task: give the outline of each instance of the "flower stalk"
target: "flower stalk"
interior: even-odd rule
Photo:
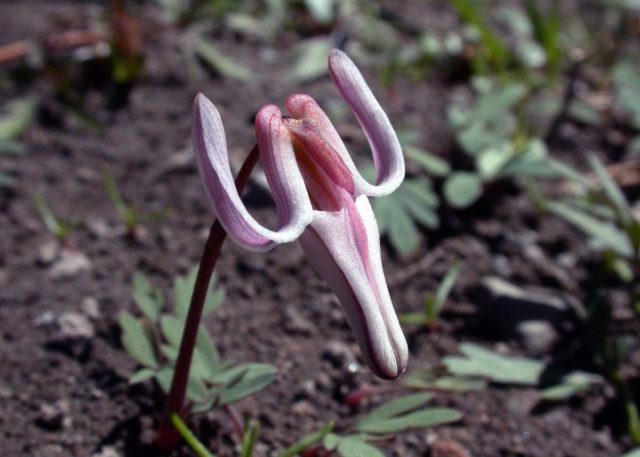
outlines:
[[[227,234],[217,219],[210,230],[201,258],[182,337],[170,390],[167,397],[165,415],[161,423],[157,441],[158,446],[161,450],[170,451],[177,443],[178,435],[170,419],[171,415],[177,412],[181,417],[184,413],[185,398],[191,364],[208,289],[223,243]],[[235,181],[237,191],[241,194],[259,157],[258,145],[255,145],[245,161]]]

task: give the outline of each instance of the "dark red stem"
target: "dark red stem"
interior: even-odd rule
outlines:
[[[242,419],[238,413],[232,405],[225,405],[225,410],[227,414],[233,425],[234,431],[238,438],[241,443],[244,436],[244,427]]]
[[[179,437],[169,418],[170,414],[174,412],[179,412],[181,416],[185,413],[184,406],[190,368],[206,297],[213,272],[219,256],[222,245],[226,237],[226,233],[217,220],[212,226],[202,254],[182,337],[171,386],[167,399],[165,413],[159,429],[157,441],[158,447],[165,452],[171,451],[177,444]],[[250,174],[259,157],[258,145],[255,145],[245,161],[235,181],[238,192],[242,192],[246,184]]]

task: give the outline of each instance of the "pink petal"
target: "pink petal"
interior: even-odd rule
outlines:
[[[360,346],[365,361],[378,376],[388,379],[396,378],[406,369],[408,354],[407,344],[395,314],[383,273],[380,254],[378,228],[366,195],[357,197],[356,202],[343,189],[341,193],[343,206],[339,212],[315,211],[313,221],[299,240],[312,265],[331,286],[342,305]]]
[[[299,237],[313,217],[313,211],[306,191],[304,182],[297,165],[289,131],[283,123],[279,109],[274,106],[266,106],[260,110],[256,118],[256,133],[261,159],[269,185],[273,192],[278,216],[278,229],[274,231],[264,227],[255,220],[248,212],[237,192],[229,164],[227,146],[221,118],[215,106],[203,94],[198,94],[194,100],[192,138],[202,178],[217,217],[229,236],[240,245],[248,249],[261,252],[271,249],[275,244],[293,241]]]
[[[324,171],[334,184],[345,189],[353,195],[354,191],[354,184],[351,171],[345,165],[342,159],[330,142],[325,137],[325,131],[314,122],[301,119],[286,118],[283,120],[308,157],[319,167]]]
[[[371,196],[380,196],[387,195],[395,190],[404,179],[405,169],[400,143],[387,116],[366,83],[362,75],[350,58],[342,51],[333,48],[329,56],[329,73],[342,96],[352,109],[368,140],[373,153],[377,177],[375,186],[370,184],[359,175],[354,175],[356,192]]]

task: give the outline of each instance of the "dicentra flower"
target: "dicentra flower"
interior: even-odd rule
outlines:
[[[273,230],[263,226],[250,215],[237,192],[230,168],[224,130],[220,116],[214,105],[202,94],[196,95],[193,114],[193,141],[202,177],[219,222],[235,242],[249,250],[263,252],[278,244],[299,240],[312,265],[331,286],[343,307],[368,365],[380,377],[393,379],[405,370],[408,358],[408,347],[392,305],[382,267],[378,227],[368,198],[387,195],[397,188],[404,178],[404,162],[399,142],[389,120],[356,67],[345,53],[333,49],[329,56],[329,72],[340,93],[351,108],[364,131],[373,152],[377,178],[375,185],[368,183],[358,172],[335,128],[319,105],[309,95],[295,94],[287,99],[286,106],[291,116],[284,116],[275,105],[266,105],[256,115],[255,127],[260,159],[273,194],[278,218],[277,228]]]

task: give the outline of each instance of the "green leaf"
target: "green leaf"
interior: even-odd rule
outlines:
[[[153,287],[152,285],[142,273],[136,272],[133,276],[132,296],[138,308],[150,321],[154,322],[156,321],[163,306],[163,301],[161,292]]]
[[[435,229],[440,224],[440,220],[436,211],[438,204],[438,196],[434,193],[428,180],[421,178],[415,178],[413,179],[407,179],[394,194],[393,198],[399,206],[405,210],[411,218],[428,228]]]
[[[466,376],[487,378],[496,383],[524,385],[536,386],[539,382],[541,374],[545,367],[544,363],[537,360],[521,357],[508,357],[500,355],[471,343],[462,343],[458,349],[467,357],[459,357],[449,356],[444,358],[443,362],[451,374],[459,376]]]
[[[204,402],[208,400],[209,392],[204,383],[200,378],[196,377],[190,375],[188,380],[187,391],[187,396],[191,401],[195,403],[199,403]]]
[[[209,288],[208,294],[204,304],[203,313],[205,316],[217,310],[224,300],[226,296],[224,289],[221,287],[216,286],[217,281],[217,277],[214,273]]]
[[[451,170],[448,162],[442,159],[437,156],[417,147],[408,145],[404,145],[403,147],[406,157],[420,165],[426,172],[434,176],[445,176],[450,173]]]
[[[448,177],[444,184],[444,194],[446,199],[450,205],[456,208],[465,208],[469,206],[479,198],[482,192],[482,182],[479,176],[473,173],[463,172],[455,172]]]
[[[179,348],[176,346],[171,346],[167,344],[162,344],[160,347],[160,351],[163,356],[171,363],[175,363],[176,359],[177,359],[178,355]]]
[[[456,261],[450,268],[441,282],[437,290],[435,298],[435,302],[438,312],[439,312],[446,301],[452,289],[456,282],[462,268],[462,262]]]
[[[170,417],[173,424],[183,438],[195,453],[199,457],[216,457],[209,452],[201,441],[196,437],[182,420],[178,414],[174,412]]]
[[[110,173],[104,173],[103,178],[104,187],[115,209],[118,216],[127,228],[128,229],[134,228],[138,222],[137,216],[133,209],[125,201],[117,186],[115,179]]]
[[[588,389],[592,385],[603,380],[598,376],[593,374],[576,371],[571,373],[563,378],[561,383],[544,389],[540,391],[542,400],[555,401],[565,400]]]
[[[196,281],[198,270],[197,264],[184,276],[179,276],[174,279],[174,308],[178,316],[185,318],[188,312],[192,296]],[[203,313],[206,315],[216,310],[225,298],[225,293],[223,289],[216,287],[217,277],[214,273],[211,279],[204,306]]]
[[[148,368],[143,368],[132,375],[128,382],[131,384],[135,384],[143,382],[154,377],[156,371]]]
[[[187,314],[190,304],[193,291],[195,284],[198,271],[198,266],[193,266],[185,276],[176,276],[174,280],[173,292],[174,298],[174,308],[178,316],[182,316],[184,318]]]
[[[640,457],[640,447],[638,447],[626,453],[622,456],[620,457]]]
[[[294,457],[306,449],[322,440],[331,433],[335,424],[335,421],[330,421],[320,430],[307,435],[300,439],[283,451],[280,457]]]
[[[476,6],[475,2],[471,0],[451,0],[451,4],[463,22],[476,28],[479,32],[481,43],[480,50],[487,56],[487,60],[498,70],[506,68],[509,54],[508,49],[504,43],[493,33]]]
[[[438,204],[438,198],[432,189],[430,181],[424,178],[408,178],[401,185],[396,192],[388,196],[375,199],[372,205],[381,235],[387,235],[394,250],[403,256],[414,253],[419,245],[418,230],[416,226],[416,221],[429,228],[435,228],[440,223],[435,208]],[[363,171],[363,175],[369,180],[374,173],[371,166]]]
[[[405,313],[399,315],[399,319],[401,323],[413,325],[424,325],[427,323],[427,319],[424,313]]]
[[[480,379],[466,378],[448,376],[444,376],[434,380],[432,385],[434,389],[455,392],[463,392],[481,390],[486,389],[486,382]]]
[[[339,439],[337,446],[337,451],[340,456],[345,457],[385,457],[383,453],[377,448],[367,443],[359,437],[351,436],[350,436]]]
[[[36,209],[47,229],[50,233],[57,237],[59,233],[63,230],[62,223],[58,220],[46,201],[46,199],[42,193],[35,193],[32,197],[33,202]]]
[[[170,389],[173,376],[174,368],[167,366],[165,366],[155,373],[155,378],[158,384],[164,393],[168,393]]]
[[[246,427],[243,435],[241,448],[240,457],[252,457],[255,445],[257,441],[260,431],[260,422],[254,421],[247,427]]]
[[[462,130],[457,134],[457,141],[466,153],[471,156],[477,156],[482,152],[496,143],[504,140],[501,136],[490,130],[482,122],[475,122]]]
[[[627,149],[627,153],[632,156],[636,157],[640,156],[640,135],[638,135],[633,138],[629,143]]]
[[[235,376],[242,374],[239,380],[230,385],[225,386],[220,393],[219,401],[219,405],[224,405],[236,402],[263,389],[275,380],[276,368],[270,364],[250,363],[237,366],[226,371],[223,375],[229,380],[233,380]]]
[[[274,23],[264,19],[263,17],[257,18],[249,14],[237,13],[229,13],[225,15],[225,25],[231,30],[246,35],[259,37],[264,40],[268,40],[272,38],[276,31],[272,25]]]
[[[640,128],[640,81],[638,81],[638,66],[636,61],[629,60],[622,61],[615,66],[612,72],[614,81],[616,87],[617,103],[622,110],[628,114],[630,122],[635,128]]]
[[[543,16],[538,7],[538,3],[534,0],[524,0],[525,10],[533,28],[535,38],[543,47],[548,61],[548,65],[552,72],[557,68],[562,57],[562,52],[560,40],[561,13],[559,8],[560,2],[554,2],[550,13],[545,16]]]
[[[430,229],[436,229],[439,225],[440,220],[438,214],[434,210],[432,206],[425,205],[412,198],[409,198],[403,201],[404,205],[413,219],[426,227]]]
[[[196,343],[196,351],[201,354],[203,359],[215,370],[219,369],[221,365],[221,360],[220,355],[211,336],[205,327],[201,323]]]
[[[547,210],[556,215],[564,219],[595,240],[603,247],[611,250],[624,257],[629,258],[633,255],[633,249],[628,239],[623,232],[610,223],[602,221],[566,203],[559,201],[553,201],[546,204]]]
[[[5,105],[3,109],[4,113],[0,118],[0,140],[15,140],[27,129],[34,119],[35,114],[36,104],[33,99],[26,99],[15,100]]]
[[[334,0],[304,0],[307,9],[314,20],[322,24],[326,24],[331,22],[334,18]]]
[[[592,182],[584,176],[569,166],[561,162],[554,159],[548,159],[549,166],[551,167],[556,174],[568,180],[575,185],[580,189],[589,189],[594,187]]]
[[[394,248],[400,255],[405,256],[413,253],[417,251],[419,244],[418,236],[416,228],[411,219],[401,207],[390,202],[391,206],[386,210],[389,212],[388,231],[389,240]]]
[[[546,63],[546,58],[544,50],[541,46],[534,42],[529,40],[524,40],[516,44],[516,48],[515,51],[517,56],[524,66],[528,68],[534,69],[542,67]]]
[[[0,137],[0,154],[12,154],[16,155],[24,153],[27,150],[24,144],[20,142],[12,140],[2,139]]]
[[[496,123],[501,121],[517,103],[521,101],[527,94],[529,90],[526,84],[518,82],[512,82],[501,85],[496,85],[488,92],[482,95],[478,103],[474,109],[475,113],[474,118],[477,121],[489,122]]]
[[[407,200],[415,201],[415,203],[429,207],[437,207],[439,200],[436,194],[433,190],[429,180],[421,178],[414,178],[412,179],[406,179],[405,181],[396,192],[398,191],[402,201]]]
[[[627,200],[622,191],[617,184],[611,177],[602,163],[594,153],[589,156],[589,163],[597,176],[602,186],[603,191],[610,203],[615,206],[622,214],[626,214],[629,206]]]
[[[327,57],[333,45],[330,39],[323,37],[317,38],[309,39],[298,44],[294,47],[295,61],[293,67],[289,73],[289,79],[299,83],[315,79],[326,74],[326,65]]]
[[[378,420],[382,418],[387,418],[401,414],[416,409],[425,404],[434,396],[428,393],[418,393],[392,400],[376,408],[372,411],[364,418],[358,422],[358,426],[365,424],[373,420]]]
[[[187,388],[187,396],[192,402],[199,403],[207,402],[209,398],[209,392],[202,381],[203,380],[198,379],[193,376],[189,376]],[[168,393],[170,389],[174,374],[174,367],[169,366],[165,366],[155,373],[155,378],[164,393]]]
[[[484,149],[477,160],[477,168],[480,175],[485,179],[494,179],[505,166],[514,156],[515,152],[511,142],[503,142]]]
[[[324,437],[323,441],[323,445],[326,450],[331,451],[335,450],[337,447],[341,437],[333,433],[329,433]]]
[[[580,122],[590,125],[596,126],[602,124],[602,119],[600,113],[593,108],[585,102],[579,99],[575,99],[571,104],[569,108],[569,112],[574,118]]]
[[[4,173],[0,172],[0,188],[3,187],[8,186],[12,180],[9,175],[8,175]]]
[[[546,144],[541,139],[536,138],[529,140],[523,152],[512,157],[497,173],[497,177],[529,177],[552,178],[558,175],[556,168],[550,163]]]
[[[411,388],[418,389],[426,389],[438,391],[464,392],[485,389],[487,384],[485,380],[465,377],[449,376],[435,377],[431,371],[421,370],[410,374],[403,379],[403,384]]]
[[[232,59],[226,56],[213,45],[209,43],[200,37],[195,37],[193,43],[193,49],[195,53],[205,64],[208,68],[222,76],[228,78],[246,82],[251,82],[254,78],[254,74],[252,70],[236,62]]]
[[[184,321],[172,315],[166,314],[161,316],[160,321],[160,326],[162,333],[164,337],[170,345],[176,348],[180,346],[183,331],[184,327]]]
[[[130,356],[143,366],[154,369],[158,368],[158,361],[154,350],[152,337],[145,329],[142,324],[129,313],[125,311],[119,315],[119,322],[122,333],[121,338],[122,345]]]
[[[383,417],[363,423],[358,423],[357,427],[359,431],[367,433],[384,434],[391,434],[412,428],[422,428],[431,427],[453,422],[460,420],[462,416],[460,412],[454,409],[448,408],[427,408],[422,410],[411,413],[398,417],[387,418]]]

